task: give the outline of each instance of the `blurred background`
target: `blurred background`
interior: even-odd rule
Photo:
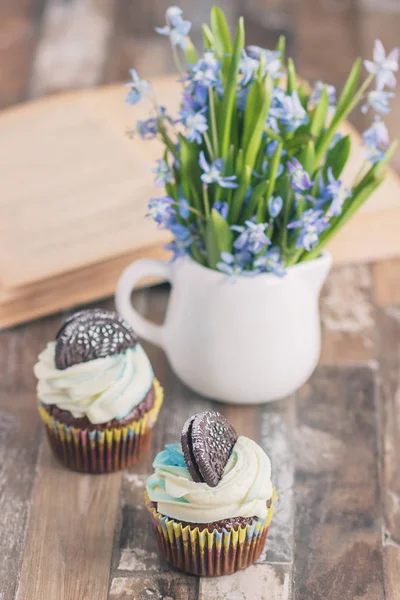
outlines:
[[[173,0],[0,0],[0,109],[31,99],[72,89],[95,86],[127,79],[127,70],[134,66],[144,78],[175,71],[165,39],[154,34],[154,26],[164,24],[164,12]],[[374,38],[379,37],[388,49],[400,44],[400,0],[224,0],[217,3],[224,9],[232,25],[241,13],[246,19],[247,42],[272,48],[281,32],[287,36],[289,53],[296,59],[298,72],[308,80],[324,79],[340,88],[356,56],[371,57]],[[193,22],[192,38],[197,43],[200,39],[201,23],[208,20],[210,9],[215,0],[181,0],[180,4],[186,18]],[[392,138],[400,136],[400,102],[395,102],[391,113],[386,119]],[[359,130],[364,128],[363,118],[358,112],[352,119]],[[392,164],[400,172],[400,156],[398,152]]]

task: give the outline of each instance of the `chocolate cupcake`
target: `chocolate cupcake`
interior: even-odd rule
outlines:
[[[56,456],[68,467],[74,470],[96,474],[111,472],[131,466],[145,452],[149,445],[153,426],[157,418],[163,399],[163,391],[153,372],[150,361],[129,325],[115,313],[99,309],[79,311],[66,320],[57,334],[55,342],[48,343],[34,368],[34,372],[38,380],[37,391],[39,412],[45,424],[49,442]]]
[[[156,457],[153,464],[154,472],[147,481],[146,502],[155,530],[159,549],[162,555],[177,568],[192,574],[204,576],[216,576],[230,574],[247,567],[256,561],[262,552],[273,513],[273,502],[277,496],[271,482],[271,465],[268,457],[259,445],[247,437],[239,436],[223,416],[215,412],[206,412],[194,416],[183,426],[181,444],[169,444]]]

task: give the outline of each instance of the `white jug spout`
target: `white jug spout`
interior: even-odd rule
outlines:
[[[332,256],[327,251],[323,251],[320,257],[314,260],[307,262],[303,263],[304,271],[304,275],[309,282],[312,288],[318,296],[329,272],[331,268],[332,264]]]

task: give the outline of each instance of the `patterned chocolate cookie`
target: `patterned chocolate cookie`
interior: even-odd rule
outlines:
[[[194,416],[186,422],[182,432],[181,442],[186,463],[194,481],[204,481],[212,488],[218,485],[237,439],[237,433],[225,418],[217,412],[207,411]]]
[[[66,319],[56,336],[56,343],[55,360],[57,368],[63,370],[73,365],[122,353],[137,344],[137,337],[126,321],[115,313],[101,309],[91,309],[78,312]]]
[[[181,435],[181,444],[184,457],[186,465],[192,477],[193,481],[198,482],[203,482],[204,480],[201,475],[198,469],[196,461],[193,454],[193,450],[191,438],[192,431],[192,427],[195,416],[191,416],[186,422],[183,427]]]

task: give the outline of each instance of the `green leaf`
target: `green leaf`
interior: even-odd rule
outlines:
[[[194,242],[190,247],[190,252],[194,260],[204,266],[206,266],[206,260],[204,256],[200,251],[196,244]]]
[[[302,105],[306,110],[307,108],[308,102],[310,95],[310,87],[308,83],[306,82],[302,82],[298,88],[298,93],[300,101]]]
[[[328,151],[324,168],[324,173],[325,175],[330,167],[336,180],[338,179],[348,159],[351,147],[351,139],[350,134],[338,140],[338,142]]]
[[[211,30],[207,24],[203,24],[202,27],[203,38],[204,50],[214,50],[215,46],[215,42],[213,34]]]
[[[235,190],[229,210],[229,222],[233,224],[237,223],[243,203],[246,194],[251,182],[252,168],[249,166],[245,165],[240,180],[239,187]]]
[[[269,175],[269,184],[267,190],[266,197],[267,202],[272,195],[275,185],[276,178],[278,169],[280,163],[283,146],[283,142],[279,142],[270,162]]]
[[[221,252],[232,252],[233,234],[226,220],[214,209],[212,209],[210,217],[207,222],[206,229],[205,241],[209,267],[215,269],[217,263],[220,259]]]
[[[269,76],[266,81],[265,94],[263,104],[257,115],[257,119],[251,137],[247,146],[244,150],[244,173],[242,170],[240,184],[234,193],[232,203],[230,216],[233,223],[235,223],[239,217],[244,199],[251,181],[251,176],[262,140],[265,123],[272,97],[272,82]]]
[[[259,206],[260,200],[265,192],[268,186],[268,181],[263,181],[254,188],[252,193],[244,209],[240,220],[243,222],[251,218],[256,212],[257,207]]]
[[[238,22],[233,53],[230,62],[229,72],[227,80],[227,84],[225,89],[221,113],[221,120],[218,124],[220,133],[220,153],[222,158],[226,158],[230,146],[231,130],[232,121],[236,103],[236,97],[237,79],[241,54],[244,47],[244,22],[242,17]]]
[[[281,60],[282,64],[284,63],[285,59],[286,43],[286,39],[284,35],[280,35],[278,41],[276,48],[277,51],[281,53]]]
[[[316,139],[319,136],[325,125],[326,120],[328,112],[329,104],[329,98],[326,86],[321,93],[321,97],[317,106],[311,123],[310,132]]]
[[[197,60],[197,55],[196,50],[193,44],[189,38],[187,41],[187,46],[184,52],[185,59],[186,63],[192,65],[192,64],[196,64]]]
[[[289,58],[288,60],[287,67],[287,93],[290,94],[294,92],[297,88],[297,83],[296,72],[294,63],[293,59]]]
[[[337,103],[337,107],[336,114],[341,112],[349,103],[353,97],[359,81],[360,74],[362,63],[361,59],[359,57],[355,62],[348,77],[346,81],[339,99]]]
[[[177,186],[169,182],[166,182],[165,184],[165,188],[168,196],[172,197],[176,202],[179,198]]]
[[[360,100],[365,90],[368,79],[364,82],[363,86],[356,91],[359,79],[361,66],[361,59],[357,59],[346,82],[338,102],[336,110],[331,122],[326,132],[320,138],[317,145],[316,154],[316,164],[319,165],[333,138],[340,124],[347,116],[357,104]]]
[[[179,157],[181,169],[182,183],[182,189],[184,196],[195,208],[203,213],[202,199],[200,188],[197,188],[196,183],[200,186],[201,169],[198,163],[198,148],[197,144],[189,142],[183,135],[180,135],[180,157]]]
[[[211,10],[211,29],[214,37],[215,43],[214,47],[217,58],[222,62],[222,69],[224,76],[227,76],[229,67],[230,57],[232,53],[232,41],[228,25],[223,11],[217,6],[213,6]]]
[[[236,159],[236,173],[241,173],[244,167],[244,152],[242,148],[238,151]]]
[[[313,174],[315,166],[315,146],[313,141],[309,139],[309,141],[302,154],[301,154],[299,159],[305,169],[309,175]]]
[[[265,98],[264,85],[255,80],[251,87],[248,95],[244,117],[243,133],[241,147],[246,149],[248,145],[256,123],[258,118],[259,112],[261,109]]]

